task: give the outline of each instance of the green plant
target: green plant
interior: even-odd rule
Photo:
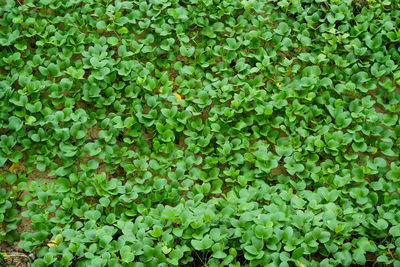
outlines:
[[[190,264],[209,266],[340,266],[377,264],[400,265],[400,219],[398,215],[400,168],[400,98],[399,43],[400,5],[396,0],[359,1],[355,0],[193,0],[101,1],[7,0],[0,8],[0,240],[11,245],[15,240],[23,251],[36,254],[32,266],[177,266]],[[19,228],[21,217],[30,222],[30,229],[24,231]]]

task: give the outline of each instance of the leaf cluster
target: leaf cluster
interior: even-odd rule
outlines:
[[[0,240],[8,244],[18,241],[19,248],[35,254],[34,266],[178,266],[191,264],[213,266],[333,266],[366,265],[372,262],[400,266],[400,218],[399,214],[400,148],[400,49],[400,7],[397,0],[180,0],[100,1],[7,0],[0,8]],[[19,229],[22,217],[30,222],[31,229],[24,231]]]

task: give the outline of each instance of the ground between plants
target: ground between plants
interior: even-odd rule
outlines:
[[[400,265],[400,215],[399,208],[400,154],[399,89],[400,6],[398,1],[380,0],[359,1],[343,0],[198,0],[184,1],[150,0],[146,1],[6,0],[0,6],[0,237],[2,250],[16,246],[20,251],[35,256],[32,266],[299,266]]]

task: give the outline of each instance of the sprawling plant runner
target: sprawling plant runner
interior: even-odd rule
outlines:
[[[242,266],[342,266],[375,263],[400,265],[400,121],[400,3],[396,0],[155,0],[120,1],[74,0],[4,0],[0,7],[0,237],[2,247],[16,245],[24,251],[36,255],[32,266]]]

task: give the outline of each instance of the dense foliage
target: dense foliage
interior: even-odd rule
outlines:
[[[0,7],[0,204],[1,242],[10,245],[16,243],[25,251],[36,255],[33,266],[160,266],[191,264],[213,266],[290,266],[343,266],[373,262],[400,265],[400,124],[399,120],[400,102],[400,6],[398,0],[146,0],[125,1],[67,0],[5,0]],[[21,219],[28,220],[31,229],[20,230]]]

